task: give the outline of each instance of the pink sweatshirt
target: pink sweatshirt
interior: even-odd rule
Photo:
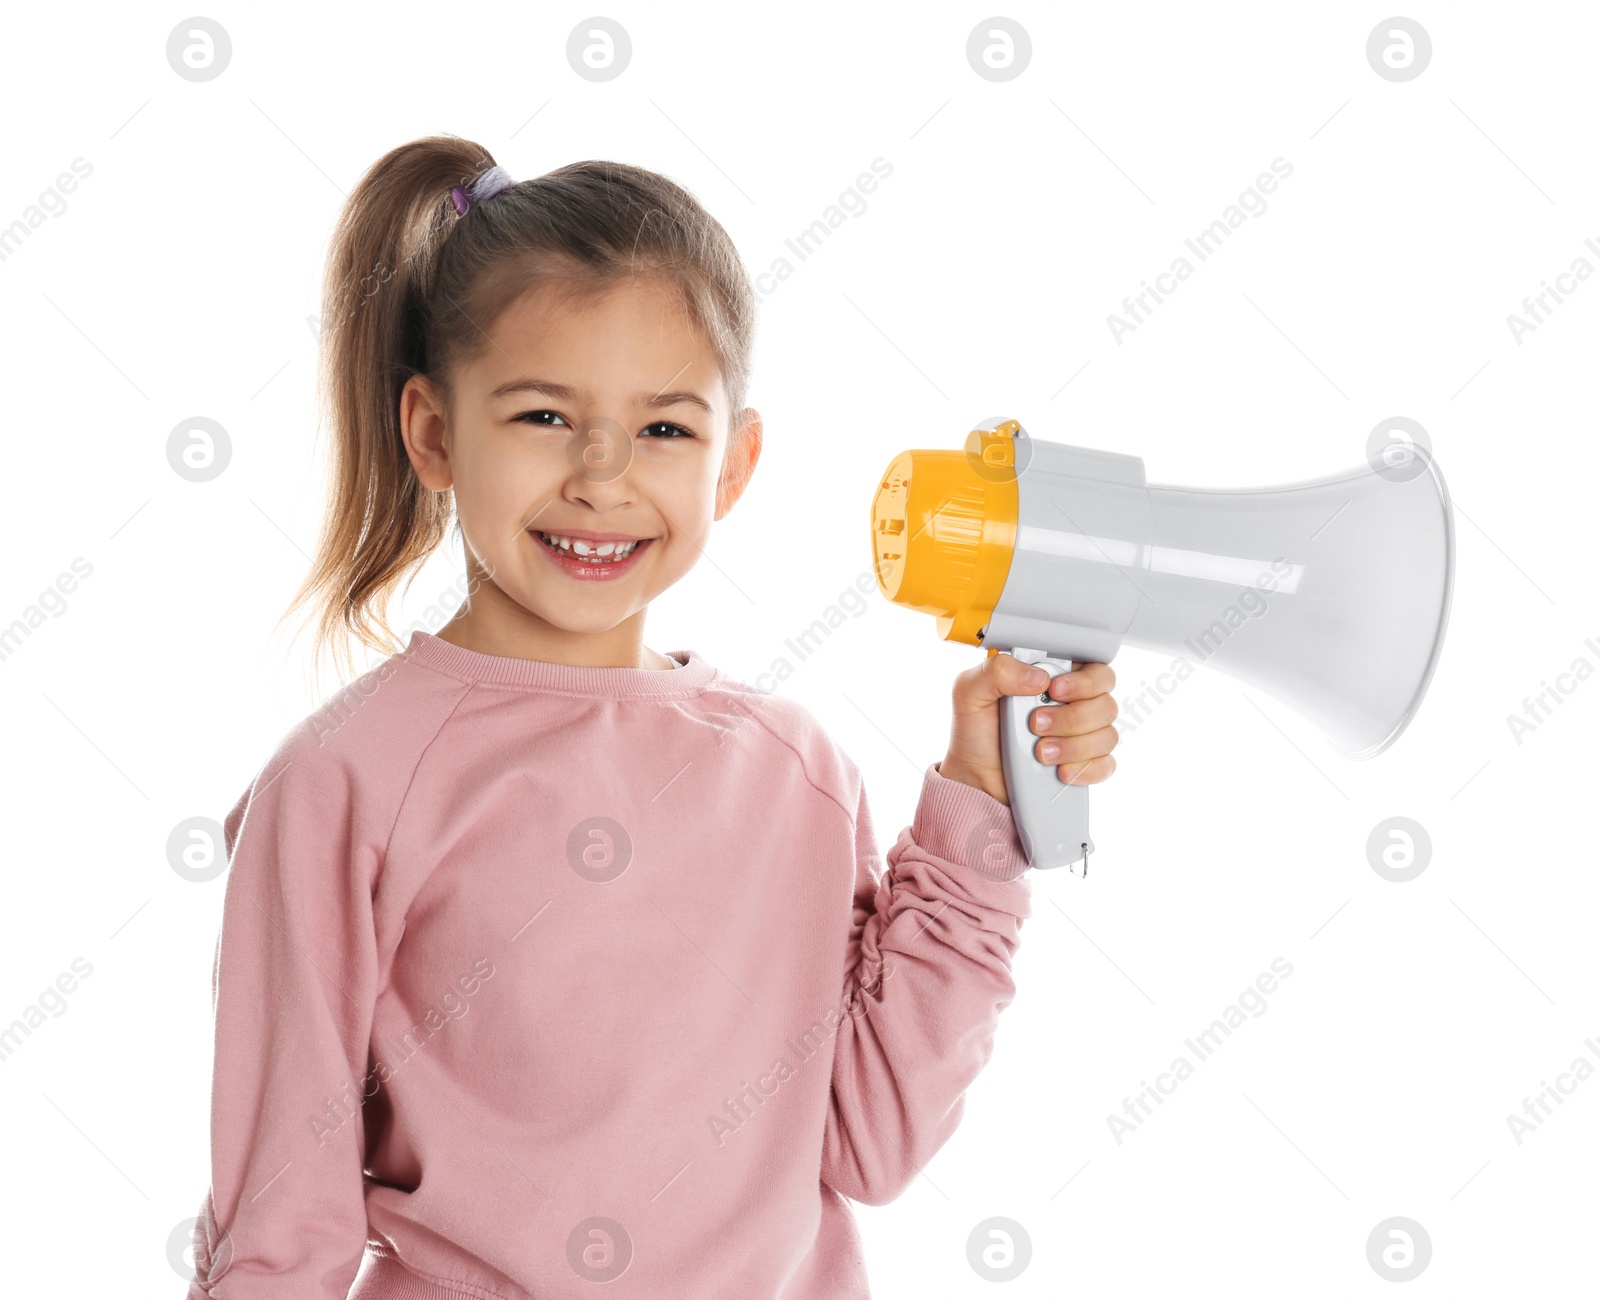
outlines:
[[[678,669],[590,668],[474,653],[418,630],[407,644],[290,731],[225,819],[230,868],[213,977],[215,1017],[211,1184],[196,1226],[194,1300],[533,1300],[588,1295],[714,1300],[861,1300],[869,1295],[860,1240],[845,1198],[879,1206],[897,1197],[957,1128],[965,1090],[989,1058],[1032,888],[1006,806],[928,766],[914,819],[881,863],[859,770],[802,705],[729,679],[694,651],[674,651]]]

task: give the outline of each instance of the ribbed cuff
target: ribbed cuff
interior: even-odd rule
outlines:
[[[924,784],[912,825],[912,838],[927,853],[992,880],[1007,881],[1020,877],[1029,867],[1016,831],[1010,808],[977,787],[945,777],[937,771],[938,763],[930,763],[925,772]]]
[[[411,1271],[397,1259],[385,1253],[373,1250],[369,1244],[364,1270],[359,1276],[349,1292],[349,1300],[509,1300],[501,1292],[464,1282],[446,1283],[423,1277]]]

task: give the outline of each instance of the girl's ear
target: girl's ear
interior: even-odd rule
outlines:
[[[405,383],[399,398],[399,418],[403,442],[408,456],[420,481],[431,490],[442,491],[452,486],[453,477],[444,443],[444,433],[447,423],[439,392],[426,376],[414,375]]]
[[[760,415],[754,408],[745,407],[734,419],[719,478],[714,519],[721,520],[739,499],[753,474],[762,448],[763,427]]]

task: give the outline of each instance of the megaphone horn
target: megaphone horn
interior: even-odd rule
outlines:
[[[1430,450],[1408,443],[1403,454],[1327,477],[1278,487],[1227,490],[1150,485],[1140,457],[1034,440],[1015,419],[992,419],[973,428],[963,449],[901,452],[888,466],[871,506],[874,569],[881,592],[893,602],[935,616],[941,637],[1015,655],[1056,675],[1078,662],[1109,662],[1124,644],[1203,663],[1268,692],[1309,718],[1347,758],[1371,758],[1392,744],[1417,712],[1437,662],[1448,619],[1453,579],[1454,533],[1447,486]],[[1061,783],[1054,766],[1035,759],[1027,715],[1049,696],[1003,699],[1001,750],[1006,787],[1020,841],[1032,867],[1055,868],[1089,859],[1088,789]]]

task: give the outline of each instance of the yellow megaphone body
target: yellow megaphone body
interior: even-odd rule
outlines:
[[[1442,647],[1452,590],[1454,538],[1448,491],[1432,454],[1417,444],[1340,475],[1281,487],[1229,491],[1147,485],[1141,458],[1032,439],[1016,420],[993,419],[972,430],[963,450],[903,451],[887,468],[871,505],[874,570],[881,592],[894,603],[935,616],[941,637],[1015,655],[1056,675],[1078,662],[1109,662],[1124,643],[1197,660],[1268,691],[1310,718],[1346,757],[1371,758],[1397,738],[1421,703]],[[1048,695],[1003,699],[1000,754],[1014,823],[1030,865],[1048,869],[1089,859],[1088,789],[1062,783],[1054,766],[1036,759],[1027,717]]]

